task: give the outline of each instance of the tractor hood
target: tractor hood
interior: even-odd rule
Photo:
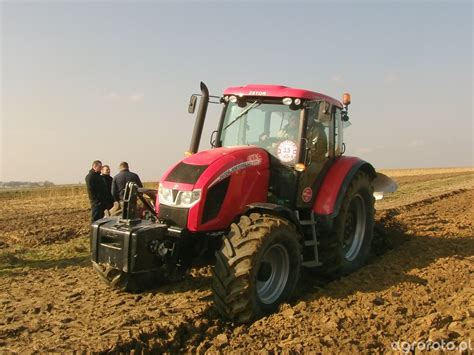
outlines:
[[[222,147],[200,152],[192,155],[184,159],[165,172],[160,182],[164,187],[183,191],[187,191],[209,187],[233,174],[240,174],[245,169],[250,168],[253,170],[268,170],[269,166],[269,160],[268,153],[262,148],[250,146],[239,146],[235,147]]]
[[[209,165],[223,157],[236,152],[245,151],[249,149],[248,145],[241,147],[235,147],[231,148],[225,147],[208,150],[199,152],[190,156],[183,160],[184,163],[194,165]]]
[[[252,146],[224,147],[200,152],[184,159],[165,173],[160,183],[160,192],[155,205],[159,217],[180,228],[186,228],[190,231],[211,231],[227,229],[235,217],[243,212],[248,204],[256,202],[266,202],[269,182],[269,155],[264,149]]]

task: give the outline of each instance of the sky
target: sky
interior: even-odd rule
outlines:
[[[473,39],[473,7],[470,1],[305,2],[291,1],[266,2],[260,1],[168,1],[33,1],[0,1],[0,181],[51,181],[55,183],[82,183],[94,159],[110,165],[113,176],[123,160],[146,181],[157,181],[169,166],[182,158],[189,145],[195,118],[186,111],[190,95],[199,92],[199,81],[205,82],[213,95],[221,95],[226,87],[250,84],[278,84],[320,92],[341,100],[343,92],[350,92],[353,99],[348,111],[352,124],[345,132],[346,154],[359,156],[373,164],[376,169],[473,166]],[[210,133],[216,128],[221,108],[210,104],[200,149],[208,149]]]

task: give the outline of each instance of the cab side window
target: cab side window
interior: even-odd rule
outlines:
[[[310,104],[310,107],[308,111],[307,136],[307,146],[310,150],[311,163],[319,163],[325,161],[328,156],[329,148],[329,132],[331,119],[326,102],[315,102]]]

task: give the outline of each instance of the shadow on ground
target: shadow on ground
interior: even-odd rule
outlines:
[[[410,275],[410,270],[425,268],[441,258],[453,257],[462,259],[474,255],[474,236],[467,237],[447,236],[442,237],[419,235],[410,231],[407,225],[402,222],[403,218],[399,216],[400,211],[396,209],[384,211],[378,215],[374,231],[374,238],[372,244],[372,252],[366,266],[351,275],[337,279],[328,279],[307,271],[303,273],[295,300],[313,296],[312,293],[317,289],[321,295],[337,298],[344,298],[357,292],[373,292],[382,291],[403,282],[425,285],[428,281],[415,275]]]

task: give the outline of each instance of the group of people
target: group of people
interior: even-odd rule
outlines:
[[[126,185],[131,181],[136,183],[139,187],[143,187],[142,183],[138,175],[129,170],[129,166],[127,162],[121,162],[119,166],[119,173],[112,178],[110,175],[110,167],[107,165],[102,165],[101,160],[95,160],[92,164],[92,168],[91,169],[85,178],[87,190],[91,206],[92,223],[93,222],[104,217],[105,211],[111,209],[115,206],[119,207],[123,198]]]

